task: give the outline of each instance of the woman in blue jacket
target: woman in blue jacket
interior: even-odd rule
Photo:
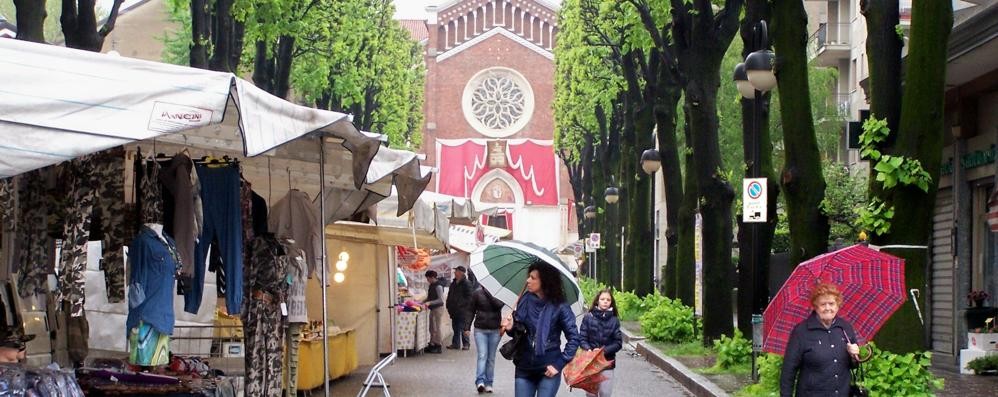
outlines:
[[[521,322],[527,327],[529,344],[514,357],[515,375],[515,397],[550,397],[556,395],[561,382],[559,375],[564,365],[572,360],[579,345],[579,336],[573,312],[565,300],[562,284],[558,270],[545,262],[539,260],[529,265],[526,286],[526,293],[520,298],[512,321],[508,317],[503,320],[503,330],[509,330],[512,326],[512,322]],[[562,333],[567,341],[563,350],[561,347]]]
[[[619,320],[617,316],[615,300],[610,289],[604,289],[598,293],[592,304],[590,312],[584,317],[580,328],[581,340],[580,344],[583,350],[590,350],[602,347],[604,359],[614,360],[616,352],[620,351],[622,347],[622,337]],[[587,397],[610,397],[612,392],[615,363],[600,373],[607,379],[600,383],[598,394],[587,393]]]

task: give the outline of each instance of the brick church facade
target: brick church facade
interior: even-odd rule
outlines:
[[[400,20],[423,45],[427,71],[424,112],[423,149],[427,164],[438,168],[428,189],[445,194],[471,198],[478,208],[495,208],[484,220],[490,224],[512,230],[514,239],[533,242],[548,248],[560,248],[577,240],[577,229],[567,171],[553,147],[554,47],[558,31],[557,20],[558,5],[544,0],[442,0],[426,6],[426,20]]]

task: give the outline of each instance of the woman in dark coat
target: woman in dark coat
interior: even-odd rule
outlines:
[[[608,360],[615,360],[615,355],[622,347],[622,337],[619,320],[617,316],[615,300],[610,289],[604,289],[598,293],[594,299],[590,312],[586,314],[580,327],[580,345],[585,351],[603,347],[603,357]],[[600,373],[607,379],[600,383],[598,394],[587,393],[587,397],[610,397],[612,392],[615,363]]]
[[[565,365],[573,359],[579,344],[579,336],[574,314],[565,300],[562,284],[558,270],[543,261],[538,260],[529,266],[526,284],[526,291],[518,301],[514,319],[504,318],[502,328],[505,332],[511,329],[513,321],[523,323],[527,329],[528,341],[527,348],[519,352],[513,359],[515,370],[515,397],[552,397],[556,395],[561,382],[560,372]],[[563,333],[567,342],[562,350],[561,346],[561,337]]]
[[[780,397],[791,397],[796,386],[796,397],[828,396],[845,396],[849,395],[850,377],[850,369],[857,365],[859,349],[854,329],[847,321],[836,316],[842,302],[842,296],[835,285],[824,283],[817,285],[812,291],[810,298],[814,310],[808,318],[797,325],[793,330],[787,344],[780,380]]]
[[[493,393],[495,358],[497,346],[500,338],[499,332],[501,312],[504,305],[501,301],[494,297],[484,288],[479,288],[472,293],[471,314],[469,318],[473,320],[475,342],[477,354],[476,383],[476,388],[479,393]]]

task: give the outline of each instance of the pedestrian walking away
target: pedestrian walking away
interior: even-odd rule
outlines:
[[[622,335],[614,297],[610,289],[604,289],[598,293],[591,306],[590,312],[585,315],[580,326],[580,347],[587,351],[603,347],[603,356],[607,361],[615,360],[615,354],[622,349]],[[612,393],[615,363],[599,373],[606,379],[599,383],[598,393],[594,394],[587,392],[587,397],[610,397]]]
[[[529,266],[525,292],[519,300],[514,315],[503,318],[502,327],[503,332],[511,330],[516,322],[526,326],[528,343],[514,354],[515,378],[515,397],[551,397],[557,394],[561,381],[560,371],[575,355],[580,339],[573,311],[566,301],[559,271],[541,259],[537,259]],[[561,348],[562,334],[568,342]]]
[[[447,346],[448,349],[461,350],[468,350],[470,347],[470,328],[469,317],[471,305],[471,298],[472,290],[471,285],[466,276],[466,269],[462,266],[457,266],[454,270],[455,276],[451,284],[446,301],[446,305],[447,311],[451,319],[453,334],[451,345]]]
[[[859,364],[859,346],[852,341],[857,341],[855,331],[850,323],[837,315],[842,303],[842,295],[834,284],[823,283],[818,285],[812,290],[810,298],[814,310],[808,318],[797,325],[793,330],[788,341],[780,379],[780,397],[799,396],[842,396],[849,394],[851,377],[850,370]]]
[[[479,288],[472,293],[471,315],[469,319],[474,323],[474,332],[477,355],[477,360],[475,384],[478,392],[493,393],[493,388],[496,351],[500,337],[499,332],[501,313],[504,303],[492,296],[485,288]]]
[[[425,350],[428,353],[440,354],[442,351],[442,346],[441,327],[444,313],[443,288],[438,277],[438,272],[429,270],[424,273],[428,283],[427,297],[423,302],[430,311],[430,318],[429,322],[430,334],[430,341]]]

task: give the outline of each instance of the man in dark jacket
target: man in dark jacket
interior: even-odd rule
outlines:
[[[426,353],[441,353],[442,349],[441,327],[444,313],[443,288],[436,271],[428,270],[425,274],[428,284],[427,298],[424,303],[430,311],[430,320],[429,324],[430,330],[430,341],[429,345],[426,349]]]
[[[454,269],[455,276],[450,286],[446,302],[446,306],[449,316],[451,317],[453,334],[451,345],[447,346],[448,349],[457,349],[468,350],[470,347],[470,327],[467,321],[469,316],[472,290],[469,282],[466,277],[466,270],[463,266],[459,266]]]

